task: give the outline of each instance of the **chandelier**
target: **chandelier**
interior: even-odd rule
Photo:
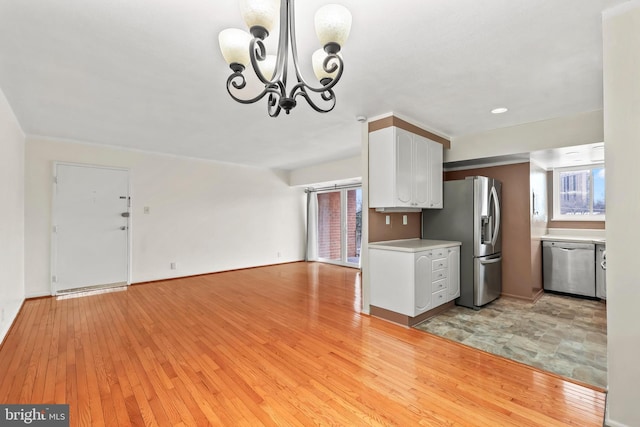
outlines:
[[[309,84],[302,76],[298,59],[295,29],[294,0],[240,0],[241,13],[250,33],[237,29],[225,29],[219,35],[219,44],[224,58],[233,72],[227,80],[227,90],[233,99],[244,104],[254,103],[268,95],[267,108],[269,116],[277,117],[283,109],[287,114],[297,105],[296,98],[303,97],[314,110],[324,113],[331,111],[335,107],[336,99],[333,89],[342,76],[343,70],[343,59],[339,53],[349,34],[352,20],[350,12],[344,6],[333,4],[324,5],[315,13],[315,23],[316,33],[323,48],[312,53],[312,65],[319,84]],[[243,72],[250,66],[265,88],[254,98],[244,98],[237,96],[248,84]],[[278,2],[280,9],[279,39],[276,55],[267,54],[264,42],[275,23],[278,13]],[[289,90],[287,87],[287,75],[290,49],[297,82]],[[320,94],[314,96],[322,101],[320,106],[311,98],[311,93]]]

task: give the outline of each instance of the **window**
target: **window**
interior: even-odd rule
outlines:
[[[586,166],[554,169],[553,178],[554,189],[553,210],[553,220],[560,220],[581,221],[579,220],[600,221],[605,221],[605,169],[603,164]]]

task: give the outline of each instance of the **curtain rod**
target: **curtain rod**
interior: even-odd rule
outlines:
[[[362,187],[362,183],[355,183],[353,184],[348,184],[338,185],[336,184],[332,186],[324,187],[319,187],[315,188],[313,187],[309,187],[305,188],[305,193],[314,192],[324,191],[337,190],[353,188],[358,188]]]

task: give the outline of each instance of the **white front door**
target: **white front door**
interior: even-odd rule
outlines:
[[[72,164],[56,164],[54,172],[53,228],[52,241],[52,293],[91,286],[128,283],[129,174],[127,170],[122,169]]]

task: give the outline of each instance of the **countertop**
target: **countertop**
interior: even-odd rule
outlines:
[[[445,247],[460,246],[462,242],[454,241],[419,239],[405,239],[403,240],[399,240],[376,242],[369,243],[369,248],[387,250],[406,252],[417,252],[427,250],[445,248]]]
[[[577,236],[555,235],[545,235],[540,238],[541,240],[546,241],[576,242],[577,243],[591,243],[606,244],[606,239],[602,238],[583,236]]]
[[[586,230],[574,229],[549,229],[549,233],[541,237],[541,240],[545,241],[577,242],[575,243],[593,243],[606,244],[605,234],[605,230],[592,230],[584,229]]]

